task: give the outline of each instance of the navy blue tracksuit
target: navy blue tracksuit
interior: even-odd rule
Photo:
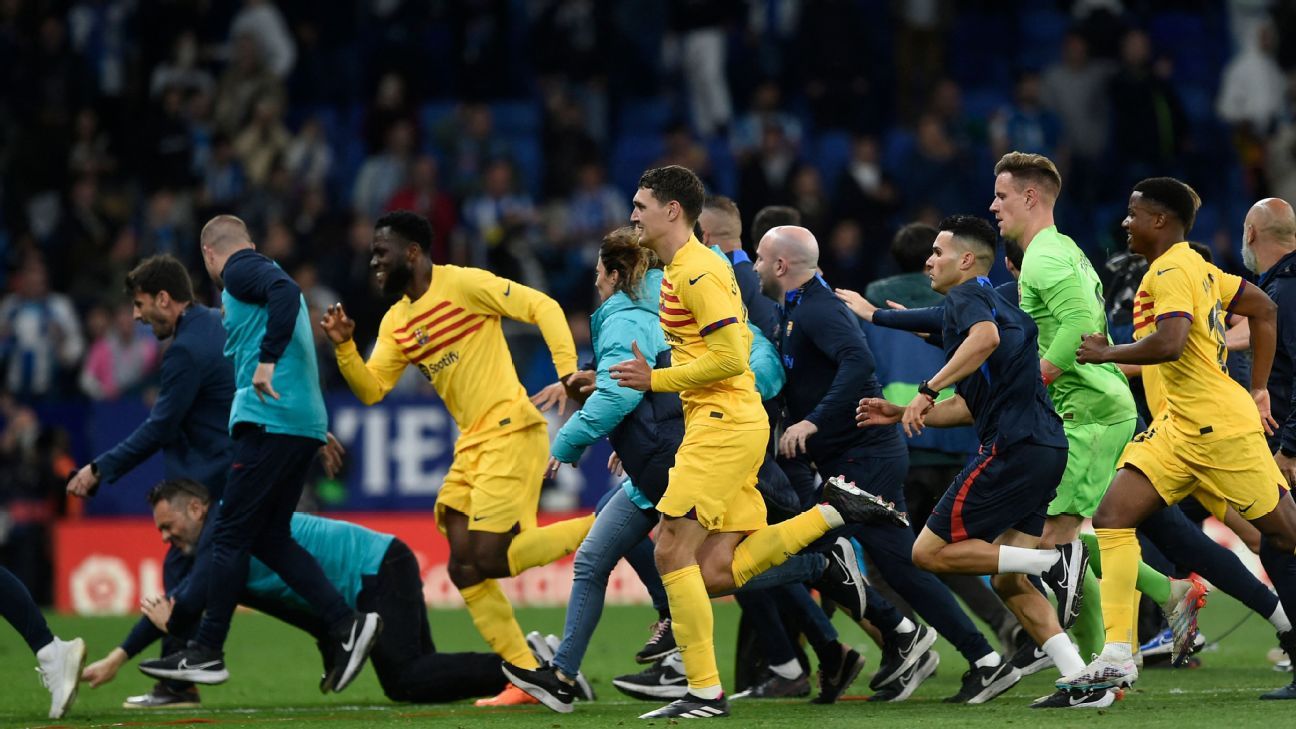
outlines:
[[[818,473],[826,477],[841,475],[864,489],[896,503],[897,507],[904,510],[904,483],[908,468],[908,451],[897,426],[858,429],[855,419],[857,404],[864,397],[882,397],[882,389],[874,373],[874,359],[855,317],[818,275],[785,297],[780,324],[780,351],[787,378],[783,392],[790,425],[804,420],[814,423],[819,430],[806,440],[807,454]],[[911,555],[915,536],[909,528],[890,525],[855,527],[852,531],[881,571],[885,580],[970,662],[994,651],[960,608],[947,587],[933,575],[914,566]],[[799,490],[807,488],[803,478]]]

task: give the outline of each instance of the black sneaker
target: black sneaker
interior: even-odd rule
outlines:
[[[887,502],[880,497],[859,489],[853,482],[847,482],[843,476],[835,476],[828,479],[823,492],[825,502],[836,509],[846,523],[869,525],[888,523],[907,528],[910,526],[907,514],[896,510],[893,503]]]
[[[725,717],[729,716],[728,704],[723,695],[714,700],[701,698],[692,694],[688,695],[654,711],[643,714],[638,718],[643,719],[677,718],[698,719]]]
[[[502,671],[511,683],[549,708],[560,713],[572,713],[576,687],[563,681],[558,677],[556,668],[551,665],[543,665],[535,670],[529,670],[504,662],[502,666]]]
[[[995,698],[1009,689],[1021,680],[1021,674],[1009,661],[1001,661],[1000,665],[993,667],[972,667],[962,676],[962,685],[959,693],[945,699],[944,703],[956,703],[979,704],[985,703]]]
[[[1296,700],[1296,679],[1293,682],[1285,686],[1263,694],[1259,698],[1263,700]]]
[[[201,708],[201,701],[197,687],[191,687],[183,691],[176,691],[169,688],[163,683],[159,682],[146,694],[128,697],[122,704],[123,708],[130,709],[178,709]]]
[[[582,672],[578,672],[575,678],[576,686],[576,698],[585,701],[596,701],[596,696],[591,684]],[[555,634],[548,634],[543,638],[551,654],[555,656],[561,646],[561,640]],[[552,658],[541,663],[554,663]]]
[[[655,622],[651,627],[652,633],[648,641],[634,657],[636,663],[647,664],[654,662],[677,650],[677,646],[673,632],[671,619],[669,617]]]
[[[833,704],[855,680],[863,669],[866,663],[866,658],[857,651],[842,645],[843,654],[836,666],[825,667],[821,664],[818,676],[819,682],[819,694],[810,702],[817,704]]]
[[[863,617],[867,605],[866,582],[860,567],[859,552],[854,541],[840,536],[825,555],[827,561],[827,565],[822,575],[813,585],[822,594],[841,606],[856,622]]]
[[[933,650],[928,650],[914,665],[893,681],[880,686],[870,700],[875,701],[901,702],[908,699],[921,684],[934,675],[940,661],[940,655]]]
[[[1054,665],[1052,658],[1032,642],[1027,644],[1021,646],[1011,659],[1011,663],[1021,672],[1022,676],[1030,676]]]
[[[1119,697],[1117,691],[1109,689],[1091,690],[1092,691],[1059,689],[1052,694],[1039,698],[1030,704],[1030,708],[1036,709],[1049,708],[1070,708],[1074,709],[1087,708],[1099,709],[1111,706]]]
[[[894,634],[886,636],[886,642],[883,648],[881,664],[868,685],[875,691],[881,690],[884,685],[894,682],[904,673],[913,667],[935,643],[938,636],[935,631],[924,625],[918,625],[916,629],[906,634]]]
[[[1079,615],[1083,600],[1083,584],[1089,557],[1083,542],[1077,540],[1055,547],[1061,557],[1048,571],[1041,575],[1041,580],[1051,588],[1057,600],[1057,616],[1062,629],[1066,630],[1072,627]]]
[[[687,678],[684,673],[681,654],[677,651],[668,655],[649,668],[637,674],[623,675],[613,679],[611,684],[623,693],[636,699],[652,701],[665,698],[678,699],[685,697],[688,692]]]
[[[203,647],[191,641],[186,648],[161,658],[143,661],[138,665],[141,672],[155,678],[180,680],[194,683],[212,685],[223,683],[230,677],[223,661],[223,654],[219,651]]]
[[[377,613],[358,614],[342,626],[335,628],[332,635],[334,656],[331,672],[324,677],[329,690],[340,693],[357,677],[382,629],[382,621]]]
[[[787,679],[771,672],[765,679],[747,689],[732,696],[733,700],[744,699],[785,698],[801,698],[810,696],[810,686],[807,676],[803,674],[793,679]]]

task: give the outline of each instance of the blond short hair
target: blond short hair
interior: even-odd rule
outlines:
[[[1006,154],[999,160],[994,169],[995,177],[1005,172],[1010,173],[1019,186],[1024,183],[1033,184],[1054,199],[1060,194],[1062,180],[1055,164],[1047,157],[1037,154],[1013,151]]]

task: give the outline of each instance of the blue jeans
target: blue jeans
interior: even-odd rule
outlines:
[[[576,676],[602,611],[609,576],[618,561],[647,536],[658,522],[658,512],[642,509],[633,504],[622,489],[616,487],[605,500],[588,534],[576,552],[574,563],[574,578],[566,615],[563,640],[553,661],[566,676]]]

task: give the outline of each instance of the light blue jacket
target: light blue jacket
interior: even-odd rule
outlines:
[[[646,273],[634,299],[622,292],[616,292],[599,306],[591,316],[591,336],[596,362],[596,389],[586,402],[561,428],[551,447],[551,455],[560,462],[575,463],[587,447],[610,433],[642,401],[643,393],[632,388],[619,386],[610,376],[610,366],[634,357],[630,344],[636,341],[640,351],[650,363],[655,362],[659,354],[668,348],[659,323],[658,298],[662,276],[662,270],[651,269]]]

